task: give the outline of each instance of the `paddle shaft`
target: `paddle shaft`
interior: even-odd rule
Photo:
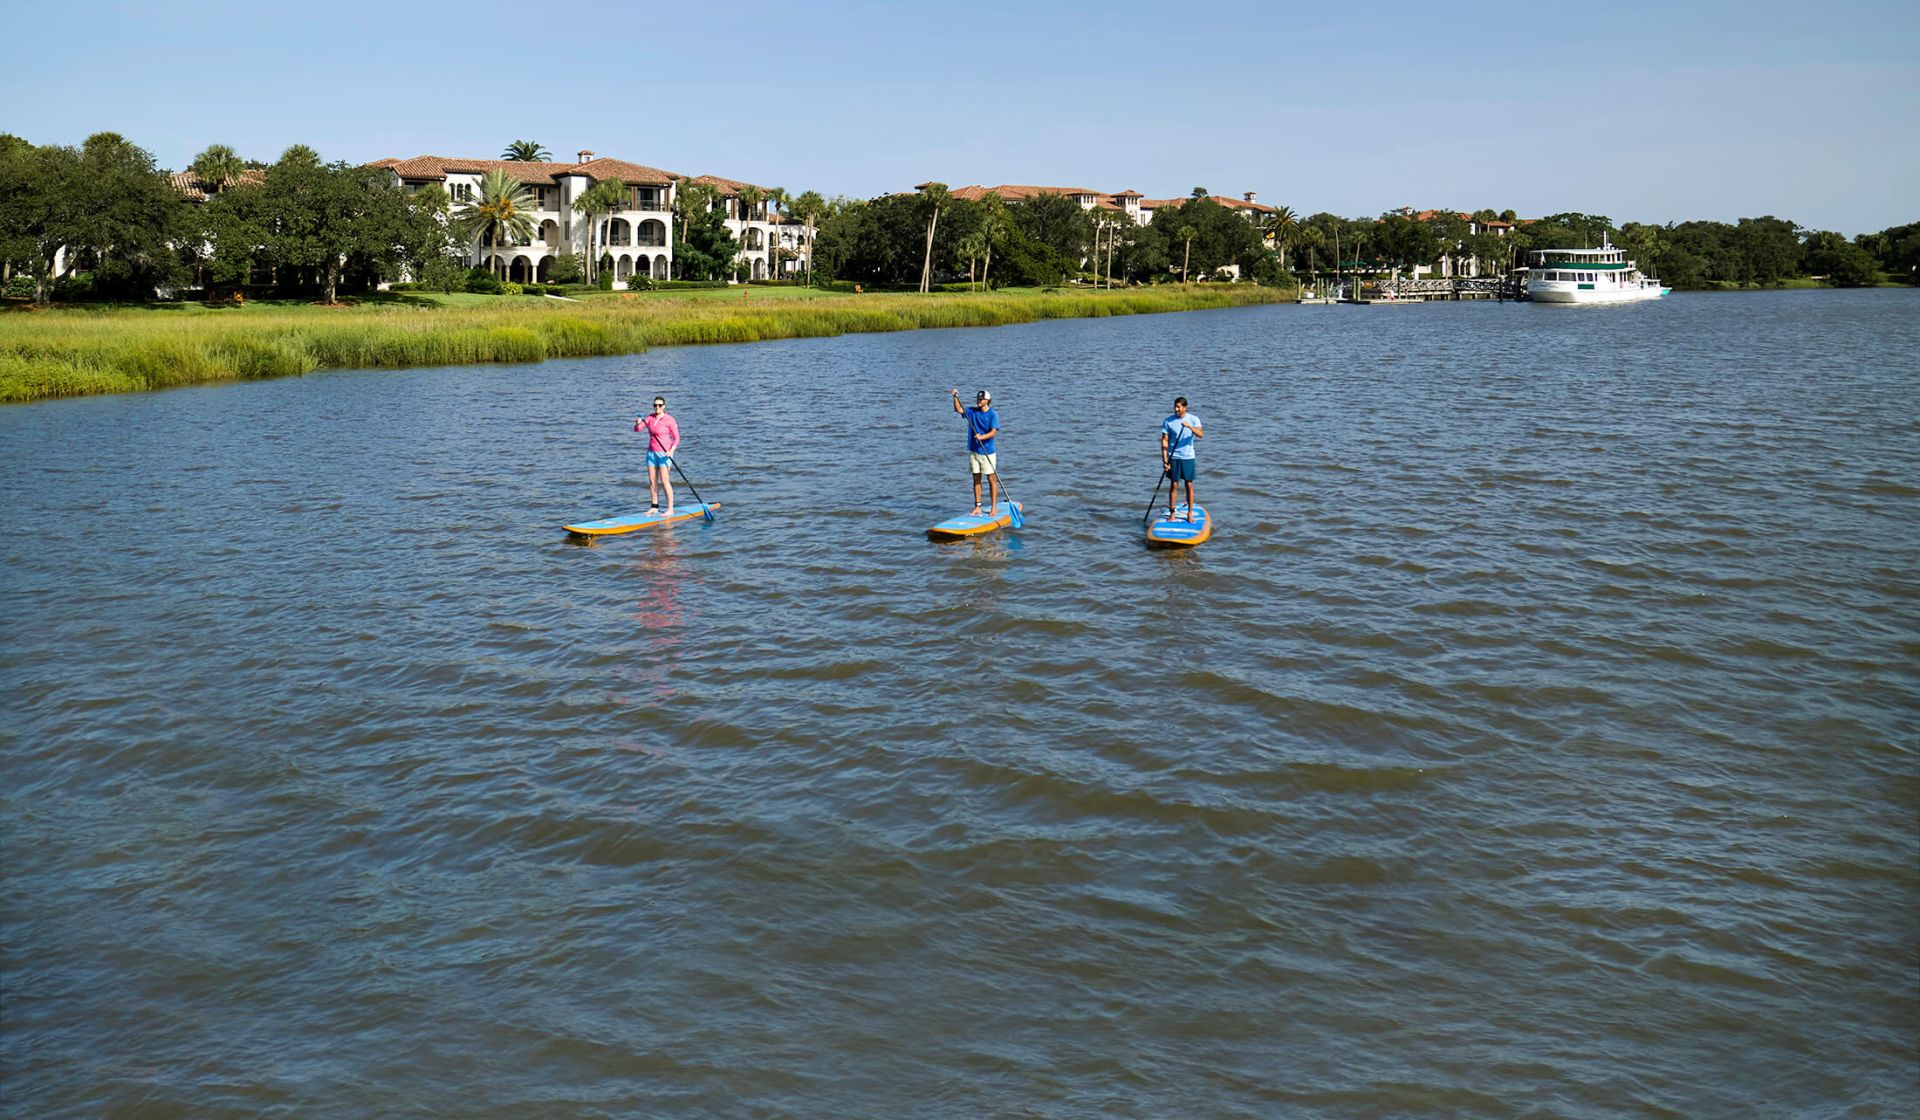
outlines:
[[[1157,497],[1161,484],[1167,481],[1170,476],[1170,469],[1163,468],[1162,474],[1157,482],[1147,510],[1141,518],[1143,525],[1150,519],[1154,510],[1157,506]]]
[[[708,507],[681,468],[676,457],[670,455],[669,460],[675,470],[694,497],[703,507],[703,515],[705,519],[711,521],[713,517],[710,507]]]

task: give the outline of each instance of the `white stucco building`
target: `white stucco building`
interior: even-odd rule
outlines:
[[[388,169],[406,190],[417,190],[432,182],[442,184],[456,208],[478,198],[482,175],[497,169],[525,187],[534,200],[529,216],[535,227],[533,237],[490,249],[480,238],[466,248],[466,264],[478,267],[497,257],[507,279],[520,282],[548,280],[553,263],[564,255],[588,253],[587,221],[573,210],[575,199],[598,182],[617,179],[626,187],[625,205],[610,214],[597,215],[592,248],[595,257],[611,260],[615,287],[624,287],[635,277],[662,280],[672,278],[677,183],[689,178],[670,171],[581,151],[574,162],[544,162],[426,156],[380,160],[371,165]],[[763,280],[773,277],[779,228],[787,224],[765,197],[751,208],[742,203],[742,190],[752,185],[711,175],[691,179],[715,191],[717,208],[725,209],[727,229],[741,242],[742,276]],[[788,236],[788,246],[804,261],[809,246]]]

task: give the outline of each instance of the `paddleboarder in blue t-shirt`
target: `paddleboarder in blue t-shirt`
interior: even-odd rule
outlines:
[[[988,480],[990,500],[987,510],[988,516],[997,516],[999,490],[995,439],[999,425],[997,413],[991,406],[991,393],[984,389],[978,392],[975,406],[962,408],[958,389],[952,391],[952,408],[966,419],[968,426],[969,465],[972,475],[974,505],[971,515],[982,515],[981,482],[983,474]]]
[[[1174,403],[1174,412],[1163,423],[1160,435],[1160,449],[1166,476],[1169,480],[1169,520],[1173,520],[1178,507],[1176,495],[1181,483],[1185,483],[1187,513],[1186,521],[1194,521],[1195,439],[1204,438],[1200,418],[1188,412],[1188,403],[1185,397],[1177,397]]]

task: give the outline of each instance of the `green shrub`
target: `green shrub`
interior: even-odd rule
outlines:
[[[35,284],[31,277],[20,275],[15,275],[7,281],[4,290],[4,295],[9,298],[31,298],[35,293]]]
[[[568,254],[557,257],[549,267],[549,279],[552,283],[561,285],[578,284],[584,277],[584,267],[581,256],[577,254]]]
[[[479,294],[500,294],[503,290],[502,281],[485,268],[477,267],[468,272],[463,287],[467,292]]]
[[[515,296],[522,295],[525,289],[523,284],[518,282],[506,281],[501,284],[501,293],[510,296]]]

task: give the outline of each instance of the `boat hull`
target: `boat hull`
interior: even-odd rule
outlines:
[[[1528,285],[1529,298],[1534,302],[1565,304],[1605,304],[1639,302],[1658,298],[1671,289],[1655,287],[1636,288],[1575,290],[1564,286]]]

